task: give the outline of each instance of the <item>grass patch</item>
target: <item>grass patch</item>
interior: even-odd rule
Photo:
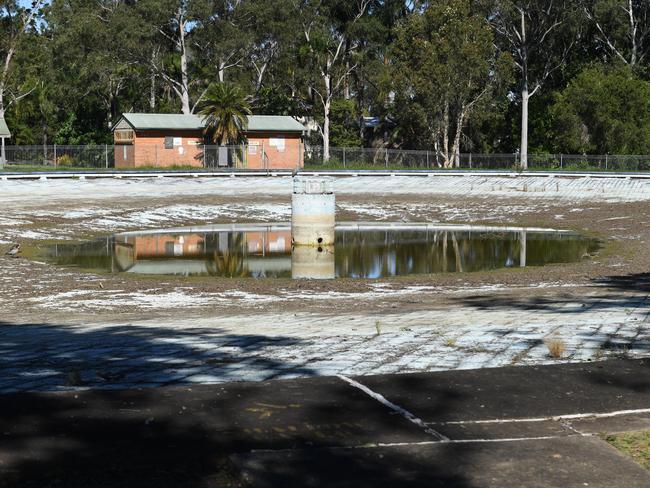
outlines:
[[[635,461],[646,469],[650,470],[650,431],[636,432],[612,435],[605,435],[601,436],[604,440],[622,452],[632,457]]]

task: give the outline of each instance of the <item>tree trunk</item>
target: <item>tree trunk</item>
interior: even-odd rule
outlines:
[[[4,118],[5,114],[4,95],[5,89],[5,85],[4,81],[0,83],[0,118]]]
[[[323,98],[324,120],[322,132],[323,142],[323,158],[326,163],[330,160],[330,118],[332,94],[331,81],[331,76],[328,70],[323,75],[323,79],[325,86],[325,97]],[[328,61],[328,69],[330,65]]]
[[[181,109],[183,114],[188,115],[192,113],[190,106],[189,87],[188,65],[187,58],[187,51],[185,41],[185,27],[186,23],[183,14],[182,10],[179,10],[178,16],[179,30],[180,69],[181,69],[181,85],[180,89],[181,93]]]
[[[631,55],[631,63],[633,66],[636,65],[638,57],[637,28],[637,23],[635,19],[633,0],[628,0],[628,13],[630,25],[630,36],[632,44]]]
[[[521,41],[523,47],[521,51],[522,63],[522,78],[523,82],[522,93],[521,135],[520,158],[520,166],[522,170],[528,169],[528,106],[530,95],[529,96],[528,73],[528,62],[527,39],[525,16],[525,12],[523,8],[520,10],[521,20]]]
[[[152,69],[151,71],[150,78],[150,84],[149,105],[152,112],[155,110],[156,106],[156,77],[155,73]]]
[[[330,160],[330,118],[331,102],[329,97],[325,100],[324,107],[324,119],[322,135],[323,141],[323,159],[326,163]]]
[[[225,77],[225,64],[224,62],[220,60],[219,62],[218,69],[218,78],[220,83],[224,83]]]
[[[156,51],[152,50],[151,60],[150,79],[149,105],[151,111],[154,112],[156,105],[156,73],[153,67],[155,64],[156,55]]]
[[[0,80],[0,117],[4,118],[5,114],[5,100],[6,82],[8,75],[10,66],[15,49],[15,46],[12,44],[8,51],[6,55],[1,77]]]
[[[443,155],[444,160],[443,165],[445,168],[449,168],[451,165],[451,160],[449,150],[449,102],[445,101],[443,112],[442,131]]]
[[[181,76],[182,78],[181,95],[182,113],[186,115],[191,114],[190,102],[189,93],[187,69],[187,62],[186,55],[182,53],[181,58]]]
[[[263,81],[264,76],[268,66],[268,62],[264,62],[261,67],[256,71],[258,71],[258,75],[256,81],[256,94],[257,92],[258,94],[262,87]]]
[[[349,74],[346,74],[344,79],[343,86],[343,92],[344,98],[346,101],[351,99],[350,89]],[[346,72],[350,72],[350,66],[349,59],[346,59]]]
[[[457,118],[456,131],[455,131],[453,147],[452,146],[453,160],[453,164],[456,168],[460,166],[460,142],[462,134],[462,130],[464,122],[466,115],[466,108],[463,106]]]
[[[522,102],[521,125],[521,134],[520,157],[520,168],[524,170],[528,168],[528,115],[529,99],[530,97],[527,84],[525,81],[522,91]]]

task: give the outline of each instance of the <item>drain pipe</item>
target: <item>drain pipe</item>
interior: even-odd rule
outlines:
[[[319,178],[293,177],[292,209],[292,278],[331,279],[335,278],[334,248],[335,234],[335,196],[331,179]]]

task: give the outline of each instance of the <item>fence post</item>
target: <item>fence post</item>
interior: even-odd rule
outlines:
[[[385,163],[387,169],[388,167],[388,148],[386,148],[385,151]]]
[[[563,155],[561,152],[560,157],[560,167],[562,170],[563,166]]]
[[[56,167],[58,166],[57,149],[57,144],[54,144],[54,166]]]
[[[109,145],[105,144],[105,166],[107,170],[109,166],[108,150],[108,146]]]
[[[426,161],[427,169],[431,168],[430,167],[429,152],[429,151],[427,148],[426,155]]]
[[[206,145],[204,142],[203,147],[203,167],[206,168],[207,168],[207,164],[206,153],[207,155],[206,149]]]
[[[469,168],[472,169],[472,154],[470,151],[469,156]]]
[[[342,148],[343,152],[343,164],[344,170],[346,167],[346,148],[344,147]]]
[[[605,157],[605,170],[609,169],[608,168],[608,154],[606,154]]]

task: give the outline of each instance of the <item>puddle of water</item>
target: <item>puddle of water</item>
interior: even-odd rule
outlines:
[[[547,264],[576,262],[596,252],[600,246],[599,241],[570,232],[539,229],[521,229],[490,227],[382,224],[362,225],[343,224],[336,227],[335,246],[323,248],[299,247],[292,249],[290,225],[228,225],[120,234],[80,244],[60,244],[49,247],[43,258],[53,264],[114,273],[158,275],[275,278],[381,278],[405,275],[480,271],[507,267],[540,266]]]

